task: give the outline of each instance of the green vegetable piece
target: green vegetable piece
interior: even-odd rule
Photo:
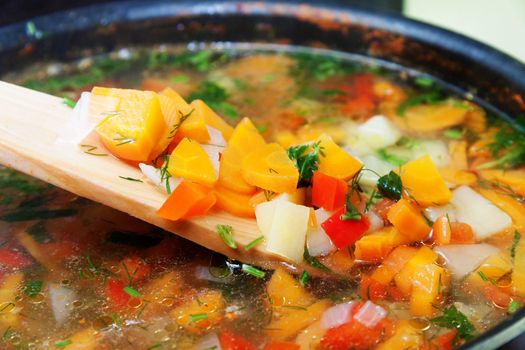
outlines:
[[[248,251],[257,245],[263,242],[265,238],[263,235],[261,235],[249,243],[245,246],[245,250]]]
[[[461,312],[453,305],[444,310],[442,315],[431,319],[431,322],[435,323],[436,325],[450,329],[455,329],[457,333],[456,337],[467,341],[473,338],[475,332],[475,328],[466,316]]]
[[[330,268],[320,262],[319,261],[319,260],[314,257],[310,255],[308,250],[305,246],[305,250],[303,256],[305,262],[311,266],[322,271],[327,272],[332,272]]]
[[[292,146],[287,151],[288,158],[293,161],[295,165],[299,172],[299,187],[303,186],[307,186],[310,184],[313,174],[318,168],[318,164],[320,160],[320,156],[324,156],[323,147],[319,147],[319,142],[318,142],[311,145],[313,151],[305,153],[310,146],[306,145]]]
[[[450,139],[461,139],[463,135],[463,133],[461,130],[455,129],[451,129],[447,130],[442,134],[446,137]]]
[[[510,314],[514,314],[520,307],[519,303],[517,301],[513,300],[509,303],[507,310],[508,313]]]
[[[54,344],[56,348],[64,348],[68,345],[72,344],[73,343],[71,339],[65,339],[67,340],[58,341]]]
[[[242,271],[257,278],[264,278],[265,274],[265,272],[256,268],[252,266],[247,264],[243,264],[242,267]]]
[[[67,97],[63,97],[63,99],[62,103],[67,106],[71,108],[74,108],[76,106],[76,102],[71,99],[72,98]]]
[[[30,280],[28,281],[27,281],[24,287],[24,293],[28,296],[32,298],[39,294],[41,291],[43,285],[43,281],[39,280]]]
[[[137,291],[137,290],[130,286],[127,286],[123,288],[123,290],[124,292],[132,297],[133,297],[137,298],[141,296],[140,292]]]
[[[233,234],[232,230],[233,230],[232,226],[228,225],[217,225],[217,231],[219,235],[224,242],[227,246],[233,249],[237,249],[237,246],[233,238]]]
[[[197,314],[190,314],[190,321],[193,322],[197,322],[203,320],[207,320],[208,318],[208,314],[204,313],[201,313]]]
[[[302,286],[305,287],[308,282],[310,277],[308,272],[306,270],[302,272],[299,278],[299,281]]]
[[[385,197],[395,200],[401,199],[402,191],[402,182],[400,176],[393,171],[390,171],[390,173],[379,178],[377,182],[377,187],[380,193]]]

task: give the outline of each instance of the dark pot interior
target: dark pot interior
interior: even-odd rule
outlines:
[[[0,75],[35,61],[45,59],[72,60],[89,54],[109,51],[122,46],[140,44],[204,42],[258,42],[321,47],[376,58],[408,69],[409,74],[424,72],[444,81],[457,91],[471,94],[477,102],[489,110],[510,118],[525,113],[525,65],[491,48],[467,38],[424,24],[396,16],[347,7],[326,1],[302,5],[294,1],[260,2],[211,1],[185,2],[150,1],[146,2],[121,2],[93,6],[36,18],[32,21],[43,36],[39,38],[28,34],[25,23],[18,23],[0,28]],[[525,310],[521,310],[511,318],[462,348],[467,349],[494,349],[525,330]]]

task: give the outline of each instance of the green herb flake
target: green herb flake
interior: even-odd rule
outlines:
[[[79,145],[84,149],[84,153],[95,156],[108,156],[108,154],[102,153],[97,153],[93,152],[98,149],[97,148],[96,146],[83,144],[84,145]]]
[[[63,97],[62,103],[67,106],[71,108],[74,108],[76,106],[76,102],[71,99],[72,98],[67,97]]]
[[[250,265],[246,264],[242,264],[242,271],[248,274],[257,278],[264,278],[265,276],[265,272],[254,267]]]
[[[123,290],[124,292],[132,297],[137,298],[141,296],[140,292],[137,291],[137,290],[130,286],[127,286],[123,288]]]
[[[302,272],[299,278],[299,283],[300,281],[301,286],[305,287],[308,282],[310,277],[308,272],[306,270]]]
[[[179,84],[188,82],[190,79],[191,78],[187,75],[182,74],[178,75],[171,77],[171,82],[175,84]]]
[[[233,230],[232,226],[220,224],[216,226],[217,232],[225,244],[229,247],[233,249],[237,249],[237,246],[233,238]]]
[[[411,107],[423,104],[434,104],[438,102],[443,100],[444,96],[439,90],[435,90],[426,92],[407,98],[404,102],[400,103],[396,111],[397,115],[403,117],[407,109]]]
[[[290,147],[287,151],[288,158],[293,161],[295,166],[299,172],[299,186],[307,186],[311,181],[313,174],[318,168],[318,164],[320,160],[320,156],[324,156],[324,147],[320,146],[320,142],[317,142],[310,145],[305,144],[305,145],[294,146]],[[313,148],[311,152],[306,153],[309,147]]]
[[[428,77],[421,76],[414,78],[414,83],[419,86],[422,87],[429,87],[433,86],[434,83],[432,79]]]
[[[54,344],[56,348],[64,348],[68,345],[72,344],[74,342],[70,339],[65,339],[67,340],[58,341]]]
[[[32,298],[39,294],[41,291],[43,285],[43,281],[39,280],[28,280],[25,285],[23,290],[26,295]]]
[[[507,313],[509,314],[513,314],[519,310],[520,306],[518,302],[514,300],[512,300],[509,304],[507,309]]]
[[[377,151],[377,156],[381,159],[396,166],[400,166],[406,163],[408,160],[397,156],[393,154],[388,152],[386,149],[382,148]]]
[[[380,193],[385,197],[395,200],[401,199],[402,191],[402,183],[401,179],[399,175],[393,171],[390,171],[390,173],[379,178],[377,182],[377,187]]]
[[[208,314],[204,313],[200,313],[196,314],[190,314],[190,321],[192,322],[196,322],[209,319],[208,318]]]
[[[118,176],[119,178],[130,181],[135,182],[142,182],[140,183],[144,182],[142,180],[130,177],[120,176]]]
[[[264,133],[268,128],[268,126],[267,125],[259,124],[255,126],[258,132],[260,133]]]
[[[432,320],[430,321],[441,327],[451,329],[455,329],[457,333],[456,337],[467,341],[473,338],[475,333],[475,328],[468,318],[453,305],[443,311],[443,315],[430,319]]]
[[[514,261],[516,253],[516,249],[518,245],[521,238],[520,232],[516,231],[515,230],[513,238],[513,242],[510,248],[510,256],[512,260],[513,261]]]
[[[490,162],[485,163],[478,167],[478,169],[496,168],[509,169],[525,165],[525,118],[517,118],[511,125],[500,125],[497,132],[493,137],[491,144],[487,146],[495,160]]]
[[[490,282],[492,284],[496,286],[498,285],[496,281],[492,278],[486,276],[483,271],[478,271],[478,274],[482,280],[486,282]]]
[[[446,138],[453,139],[461,139],[463,136],[463,132],[462,130],[454,129],[448,129],[450,130],[446,130],[443,134]]]
[[[256,246],[261,243],[265,240],[265,237],[262,235],[253,240],[245,246],[245,250],[248,251],[255,247]]]
[[[345,198],[345,211],[340,217],[341,220],[352,220],[357,221],[361,220],[361,215],[355,206],[351,203],[350,199],[353,193],[353,190],[349,190],[346,195]]]
[[[305,248],[303,256],[305,262],[311,266],[321,271],[328,272],[332,272],[330,268],[323,264],[316,258],[310,255],[310,254],[307,248]]]

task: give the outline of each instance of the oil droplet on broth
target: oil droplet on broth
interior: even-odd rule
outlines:
[[[410,319],[409,324],[414,328],[421,331],[424,331],[430,328],[431,324],[429,320],[425,318],[417,317],[413,317],[415,318]]]

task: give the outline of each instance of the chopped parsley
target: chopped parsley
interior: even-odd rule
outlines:
[[[140,292],[139,292],[134,288],[130,286],[127,286],[123,288],[123,290],[124,292],[132,297],[133,297],[137,298],[141,296]]]
[[[454,129],[447,129],[443,134],[446,138],[453,139],[461,139],[463,135],[463,131],[462,130]]]
[[[208,314],[204,313],[200,313],[196,314],[190,314],[190,321],[192,322],[196,322],[209,319],[208,318]]]
[[[226,117],[231,118],[236,118],[238,115],[238,113],[235,106],[225,101],[230,97],[226,90],[219,85],[211,81],[204,81],[199,85],[198,89],[189,95],[188,98],[190,100],[200,99],[207,103],[211,108],[217,110]]]
[[[507,310],[508,313],[510,314],[514,314],[520,307],[519,303],[517,301],[513,300],[509,303]]]
[[[404,116],[406,111],[408,108],[423,104],[434,104],[443,100],[444,96],[439,89],[432,89],[434,90],[429,90],[409,97],[401,103],[399,105],[396,111],[397,114],[402,117]]]
[[[302,272],[299,278],[299,283],[300,281],[301,286],[305,287],[305,286],[308,282],[310,277],[308,272],[306,270]]]
[[[489,282],[494,285],[497,286],[497,282],[492,278],[486,276],[483,271],[478,271],[478,273],[481,279],[486,282]]]
[[[179,75],[178,75],[171,77],[170,81],[176,84],[189,82],[190,78],[188,75],[181,74]]]
[[[39,280],[30,280],[26,282],[26,283],[23,290],[26,295],[32,298],[39,294],[41,291],[43,285],[43,281]]]
[[[219,235],[225,244],[229,247],[233,249],[237,249],[237,246],[233,238],[233,235],[232,230],[233,230],[232,226],[219,224],[216,227]]]
[[[304,252],[303,257],[305,262],[311,266],[319,270],[326,272],[332,272],[330,268],[323,264],[316,258],[310,255],[310,254],[306,246]]]
[[[520,118],[510,125],[501,125],[497,133],[493,136],[492,143],[488,144],[488,148],[492,154],[494,161],[482,164],[478,169],[495,168],[509,169],[524,165],[525,165],[525,118]]]
[[[288,158],[293,161],[295,165],[299,172],[299,186],[306,186],[310,184],[313,174],[318,168],[318,164],[320,160],[320,156],[325,156],[324,152],[324,148],[320,146],[320,142],[317,142],[310,145],[306,144],[297,146],[290,147],[287,151]],[[307,152],[310,147],[311,147],[313,151]]]
[[[68,345],[72,344],[74,342],[70,339],[65,339],[67,340],[58,341],[54,344],[56,348],[64,348]]]
[[[457,332],[456,337],[468,341],[474,337],[475,329],[473,325],[466,316],[453,305],[444,310],[442,315],[431,319],[431,323],[432,322],[441,327],[451,329],[455,329]]]
[[[341,220],[354,220],[356,221],[361,220],[361,215],[355,206],[351,203],[350,199],[354,191],[350,190],[346,193],[345,200],[345,211],[340,217]]]
[[[510,248],[510,256],[512,260],[513,262],[515,258],[516,250],[517,246],[521,238],[521,236],[519,232],[515,230],[513,238],[513,242]]]
[[[263,242],[265,238],[262,234],[261,236],[260,236],[253,240],[245,246],[245,250],[248,251],[257,245]]]
[[[242,271],[246,273],[257,278],[264,278],[265,274],[265,272],[254,267],[250,265],[246,264],[242,264]]]
[[[314,55],[303,53],[292,55],[295,60],[295,64],[290,67],[290,75],[304,79],[312,77],[316,80],[321,81],[327,80],[327,79],[337,75],[342,75],[355,73],[358,69],[357,65],[345,61],[332,56]]]
[[[390,171],[390,173],[379,178],[377,182],[377,187],[379,191],[383,196],[393,200],[397,200],[401,199],[402,191],[402,183],[401,179],[399,175],[393,171]]]

